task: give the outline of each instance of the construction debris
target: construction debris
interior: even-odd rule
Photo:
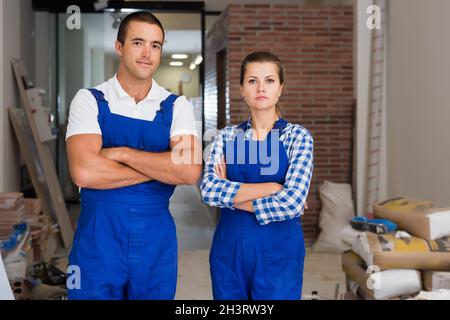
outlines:
[[[21,193],[0,193],[0,250],[5,270],[15,299],[32,299],[32,289],[43,283],[50,285],[59,285],[61,290],[56,292],[60,293],[65,290],[65,273],[48,264],[51,260],[56,245],[58,229],[49,216],[43,214],[41,201],[38,199],[25,199]],[[54,274],[58,274],[57,281],[50,281],[51,277],[55,278]]]
[[[395,198],[374,205],[374,217],[378,219],[384,219],[388,222],[397,224],[400,231],[381,234],[368,231],[363,232],[353,229],[349,225],[342,232],[342,239],[346,244],[351,245],[352,249],[342,254],[342,267],[347,279],[347,296],[359,299],[416,299],[420,300],[429,299],[449,299],[450,285],[450,231],[449,224],[445,223],[449,218],[450,208],[436,205],[428,201],[400,198]]]

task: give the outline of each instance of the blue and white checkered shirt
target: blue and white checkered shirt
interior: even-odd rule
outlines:
[[[300,217],[304,212],[304,207],[308,193],[313,170],[313,139],[311,133],[300,125],[288,123],[286,127],[280,135],[279,139],[283,144],[289,159],[289,164],[283,188],[281,191],[273,195],[251,201],[259,224],[264,225],[276,221],[281,221]],[[234,140],[238,131],[238,125],[226,127],[219,132],[212,145],[210,154],[205,164],[204,174],[201,184],[201,192],[203,202],[211,206],[234,209],[233,202],[236,195],[241,185],[241,183],[219,178],[214,169],[215,164],[220,163],[224,152],[224,146],[226,142]],[[245,131],[245,139],[252,139],[251,119],[249,119]]]

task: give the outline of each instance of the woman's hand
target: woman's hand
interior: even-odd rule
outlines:
[[[266,183],[270,186],[271,190],[271,195],[275,194],[279,192],[283,189],[283,185],[273,182],[268,182],[270,183]]]
[[[225,160],[223,155],[221,163],[216,164],[215,166],[215,170],[220,179],[227,179],[226,170],[226,165]]]

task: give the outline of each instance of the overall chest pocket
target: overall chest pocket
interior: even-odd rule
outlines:
[[[159,152],[166,151],[170,150],[170,128],[167,128],[162,122],[156,121],[141,124],[140,128],[139,141],[139,145],[142,150],[153,152]]]
[[[238,182],[247,183],[251,183],[253,179],[254,175],[252,170],[253,170],[251,166],[246,164],[228,164],[228,162],[226,166],[227,174],[227,179],[231,181]]]
[[[138,143],[139,133],[140,129],[136,119],[128,118],[127,117],[114,114],[109,114],[98,119],[102,133],[103,146],[104,148],[119,147],[123,147],[138,148]]]
[[[109,114],[103,117],[99,121],[102,133],[103,147],[105,148],[116,147],[127,147],[135,149],[156,152],[166,151],[170,149],[170,129],[167,129],[162,122],[157,120],[151,121],[129,118],[124,116],[113,114]]]
[[[255,183],[275,182],[284,184],[286,174],[289,163],[285,150],[281,142],[274,147],[267,148],[267,143],[263,143],[255,141],[245,141],[245,144],[239,144],[235,141],[226,144],[224,150],[225,157],[227,165],[227,178],[232,181],[238,182]],[[227,155],[227,150],[233,151]]]

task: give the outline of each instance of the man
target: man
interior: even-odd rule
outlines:
[[[177,242],[174,222],[168,210],[169,199],[176,185],[196,183],[201,173],[201,147],[196,132],[193,108],[184,97],[177,97],[158,85],[152,77],[160,62],[164,38],[164,30],[159,20],[149,12],[137,12],[127,16],[119,27],[115,49],[120,59],[119,70],[115,76],[94,89],[80,90],[74,98],[71,105],[66,139],[70,171],[73,180],[81,190],[81,212],[68,265],[79,266],[81,288],[68,289],[68,299],[174,299],[177,274]]]

